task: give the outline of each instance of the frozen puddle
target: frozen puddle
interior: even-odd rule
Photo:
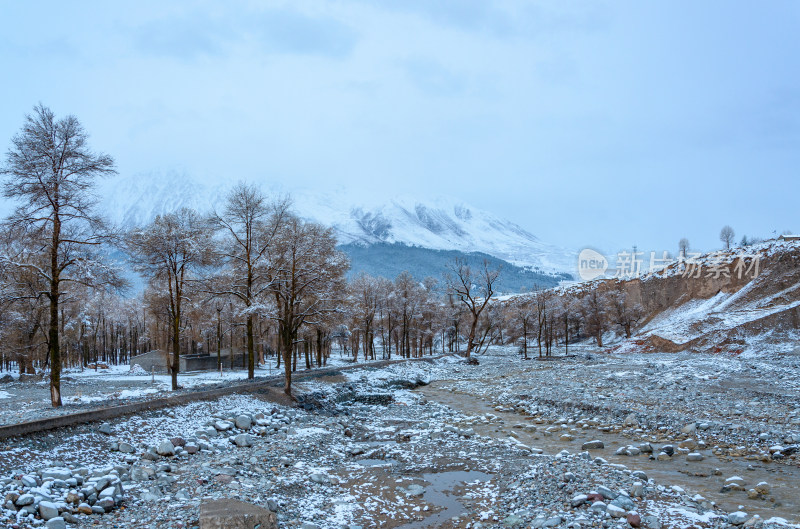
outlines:
[[[464,505],[460,502],[455,494],[450,494],[458,487],[474,482],[491,480],[492,475],[479,471],[447,471],[449,472],[429,473],[423,474],[423,479],[430,484],[424,491],[423,498],[428,504],[443,508],[443,510],[424,519],[400,526],[404,529],[436,527],[445,521],[453,517],[459,516],[467,510]]]

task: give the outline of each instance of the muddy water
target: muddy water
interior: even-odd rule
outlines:
[[[402,529],[437,527],[452,517],[459,516],[468,509],[459,501],[457,495],[448,493],[453,492],[456,488],[475,481],[487,481],[491,480],[491,475],[477,471],[447,471],[449,472],[427,473],[423,475],[423,479],[428,483],[422,498],[429,504],[438,506],[444,509],[422,520],[403,525]]]
[[[625,465],[632,470],[641,470],[658,483],[667,486],[678,485],[691,494],[700,494],[727,512],[738,511],[741,504],[747,513],[758,514],[765,518],[777,516],[796,523],[800,521],[800,468],[783,464],[735,459],[729,461],[719,459],[708,450],[699,451],[707,458],[699,462],[687,462],[684,456],[677,454],[669,461],[650,460],[647,454],[636,456],[618,456],[614,454],[618,447],[641,442],[616,434],[602,432],[596,429],[583,430],[579,429],[574,441],[561,441],[560,432],[545,436],[540,432],[550,425],[537,425],[537,432],[527,432],[519,428],[512,428],[517,424],[530,422],[526,416],[515,412],[499,412],[480,397],[442,388],[448,381],[440,381],[417,389],[429,399],[448,406],[466,415],[478,415],[493,414],[503,421],[486,424],[478,423],[470,425],[478,434],[503,439],[511,437],[511,432],[521,442],[533,448],[539,448],[550,454],[555,454],[565,449],[573,453],[580,452],[582,443],[595,439],[603,441],[606,449],[590,450],[592,455],[601,457],[612,463]],[[725,480],[733,475],[745,479],[745,489],[753,488],[757,483],[765,481],[772,487],[768,500],[750,500],[744,491],[720,492]],[[719,469],[720,474],[715,475],[715,469]],[[653,443],[656,450],[660,445]]]

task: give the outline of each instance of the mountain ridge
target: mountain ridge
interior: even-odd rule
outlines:
[[[572,274],[577,253],[546,243],[517,224],[450,197],[439,196],[422,199],[407,195],[393,197],[387,200],[356,198],[346,189],[340,188],[332,192],[296,190],[291,194],[294,208],[300,216],[333,228],[341,245],[401,244],[411,247],[488,254],[530,271],[547,274]],[[165,171],[127,177],[119,177],[105,181],[99,191],[102,208],[117,225],[129,227],[146,223],[158,214],[188,206],[201,211],[221,207],[233,182],[202,184],[182,171]],[[279,196],[287,194],[280,185],[263,186],[266,193]]]

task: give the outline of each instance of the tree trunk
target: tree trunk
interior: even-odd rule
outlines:
[[[51,255],[51,275],[49,299],[50,303],[50,317],[48,333],[49,344],[48,342],[50,365],[50,385],[51,401],[53,408],[62,406],[60,386],[61,362],[58,319],[59,315],[59,269],[58,254],[60,235],[60,223],[57,209],[54,216]]]
[[[478,317],[473,314],[473,319],[471,324],[469,333],[468,338],[467,348],[465,354],[465,358],[470,358],[472,351],[474,347],[474,342],[478,321]]]
[[[171,378],[172,390],[174,391],[178,389],[178,375],[180,364],[179,365],[180,349],[180,339],[179,316],[176,315],[173,319],[172,340],[172,344],[173,354],[171,372]]]
[[[248,313],[246,330],[247,334],[247,351],[248,349],[247,357],[248,379],[253,379],[254,377],[255,355],[254,348],[253,323],[253,315]]]

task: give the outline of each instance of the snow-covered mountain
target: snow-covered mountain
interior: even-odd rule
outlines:
[[[352,196],[345,188],[330,192],[292,190],[294,209],[303,217],[335,228],[341,244],[356,244],[397,243],[430,249],[485,253],[523,267],[546,272],[573,272],[577,253],[544,242],[518,225],[449,197],[424,198],[404,196],[370,200]],[[104,208],[114,221],[124,226],[138,225],[148,221],[159,213],[185,206],[203,210],[222,207],[226,194],[232,183],[204,185],[179,172],[167,172],[110,179],[102,190]],[[264,191],[279,194],[284,191],[276,186]]]

